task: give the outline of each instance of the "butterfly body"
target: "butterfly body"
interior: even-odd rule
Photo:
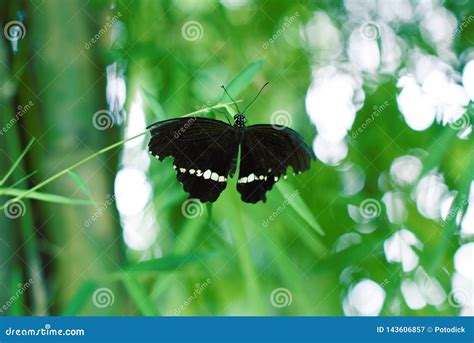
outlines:
[[[240,149],[240,168],[237,183],[237,188],[243,201],[253,203],[266,200],[266,192],[282,177],[286,177],[287,169],[290,165],[295,173],[300,173],[310,168],[310,162],[314,157],[314,153],[304,142],[299,134],[291,129],[283,126],[262,124],[245,126],[246,118],[241,112],[234,116],[234,125],[230,125],[222,121],[197,117],[172,119],[158,122],[149,126],[152,135],[149,145],[149,152],[161,161],[168,156],[173,157],[177,178],[183,185],[184,190],[188,193],[190,198],[198,199],[202,202],[214,202],[226,187],[228,177],[234,177],[237,167],[237,162]]]

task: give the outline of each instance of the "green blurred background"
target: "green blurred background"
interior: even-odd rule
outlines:
[[[469,1],[350,0],[344,1],[267,1],[245,0],[199,1],[1,0],[0,23],[4,32],[0,44],[0,177],[0,314],[10,315],[473,315],[473,255],[474,213],[472,183],[474,172],[474,147],[472,135],[474,88],[474,3]],[[157,120],[185,115],[203,109],[198,114],[226,121],[225,111],[234,114],[232,106],[209,110],[205,108],[228,102],[219,86],[230,83],[231,95],[247,104],[267,80],[270,85],[246,114],[250,123],[277,123],[293,127],[314,147],[317,158],[310,171],[279,183],[267,195],[268,202],[254,205],[241,202],[234,179],[213,206],[189,200],[176,179],[171,160],[161,163],[148,157],[146,134],[123,143]]]

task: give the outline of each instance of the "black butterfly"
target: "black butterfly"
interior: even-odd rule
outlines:
[[[305,143],[300,135],[295,131],[285,126],[260,124],[246,127],[244,113],[250,103],[243,112],[239,111],[234,117],[234,125],[232,126],[222,121],[212,119],[195,117],[170,119],[158,122],[149,126],[152,135],[149,145],[149,152],[161,161],[168,156],[173,157],[177,178],[183,185],[190,198],[198,199],[202,202],[214,202],[226,187],[228,176],[233,177],[236,171],[238,155],[240,146],[240,167],[237,188],[244,202],[255,203],[261,200],[265,202],[266,198],[265,194],[281,177],[286,178],[287,167],[291,166],[295,173],[300,173],[309,169],[311,160],[315,158],[313,151]],[[252,102],[258,97],[265,84]]]

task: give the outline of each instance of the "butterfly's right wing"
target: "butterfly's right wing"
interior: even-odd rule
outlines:
[[[182,183],[185,191],[189,194],[189,198],[198,199],[202,202],[214,202],[226,187],[228,174],[233,175],[235,171],[238,148],[238,141],[234,127],[221,121],[204,118],[190,117],[192,118],[179,118],[158,122],[149,127],[152,136],[149,145],[149,152],[161,161],[168,156],[173,157],[178,180]]]
[[[282,126],[274,125],[259,124],[250,126],[246,128],[241,145],[241,157],[239,175],[237,190],[241,193],[241,197],[244,202],[255,203],[261,200],[265,202],[266,198],[266,194],[281,177],[286,177],[287,168],[291,166],[295,173],[300,173],[309,169],[312,161],[315,157],[313,152],[298,133],[290,128]]]

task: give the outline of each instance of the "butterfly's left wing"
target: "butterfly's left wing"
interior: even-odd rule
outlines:
[[[315,158],[314,154],[310,147],[306,145],[301,136],[295,131],[287,127],[276,125],[254,125],[246,128],[241,145],[241,158],[237,190],[241,193],[241,197],[244,202],[255,203],[261,200],[265,203],[266,197],[265,193],[273,187],[280,177],[286,177],[287,169],[290,165],[295,173],[300,173],[310,168],[311,160]]]
[[[238,148],[238,141],[234,127],[224,122],[212,119],[191,117],[193,118],[177,118],[156,123],[150,126],[152,136],[149,145],[149,151],[161,161],[168,156],[173,157],[178,180],[183,184],[184,190],[188,193],[190,198],[198,199],[202,202],[214,202],[225,188],[227,183],[227,175],[234,175]]]

